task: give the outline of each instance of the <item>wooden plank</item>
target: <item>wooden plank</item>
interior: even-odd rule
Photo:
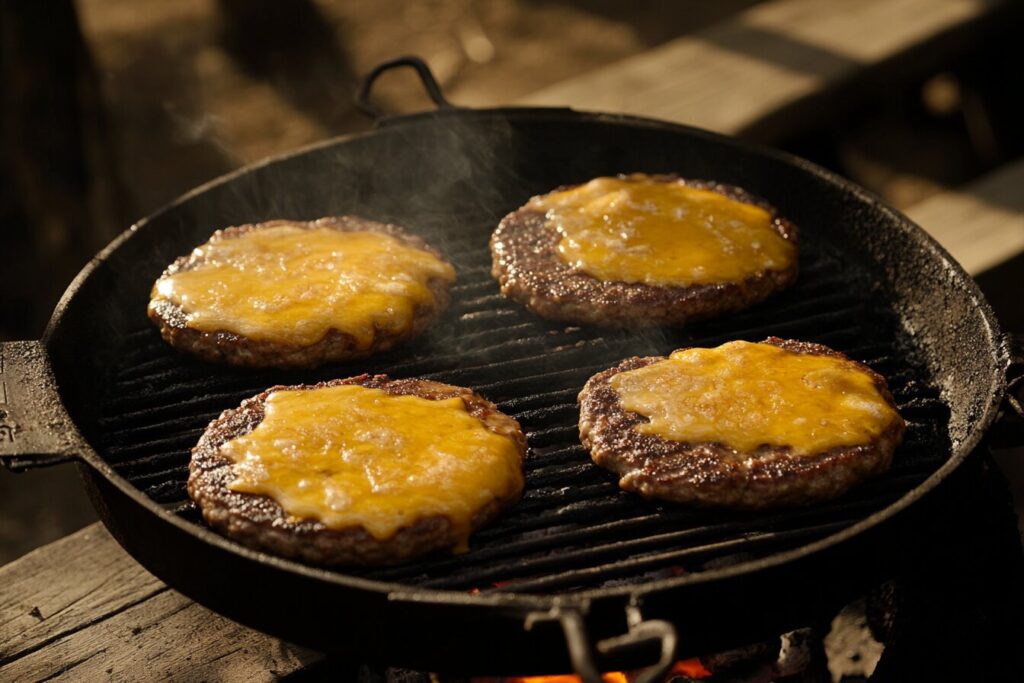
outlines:
[[[943,193],[925,200],[906,211],[907,215],[936,238],[970,274],[978,274],[1024,251],[1024,158],[999,169],[959,190]]]
[[[0,584],[5,599],[0,604],[0,662],[7,662],[34,648],[82,628],[92,622],[143,601],[166,589],[160,581],[146,572],[119,547],[101,526],[94,524],[74,534],[35,551],[0,569]]]
[[[322,655],[286,643],[237,624],[198,605],[165,586],[125,553],[101,525],[95,524],[71,536],[37,550],[0,569],[4,599],[0,607],[0,680],[189,680],[248,681],[275,680],[321,659]]]
[[[576,109],[627,113],[685,123],[730,134],[738,134],[786,108],[851,79],[874,66],[915,49],[1009,4],[993,0],[779,0],[753,7],[730,20],[598,70],[545,88],[517,102],[525,105],[570,106]]]

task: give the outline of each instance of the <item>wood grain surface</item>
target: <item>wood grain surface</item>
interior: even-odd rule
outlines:
[[[901,56],[920,58],[920,50],[927,45],[939,54],[963,43],[938,40],[946,34],[961,31],[1006,5],[996,0],[781,0],[758,5],[706,30],[680,38],[643,53],[543,89],[518,101],[519,105],[570,106],[576,109],[627,113],[684,123],[729,134],[758,131],[757,138],[770,139],[823,113],[817,96]],[[802,102],[811,106],[800,112],[796,106]]]
[[[239,625],[200,606],[164,585],[126,554],[101,524],[94,524],[76,533],[35,551],[0,569],[0,583],[4,598],[0,606],[0,681],[74,680],[79,681],[107,680],[122,681],[163,680],[188,681],[272,681],[297,671],[322,658],[320,654],[291,645]]]
[[[908,209],[907,215],[937,239],[968,272],[974,275],[993,267],[1024,251],[1024,158],[1002,167],[960,189],[931,197]]]

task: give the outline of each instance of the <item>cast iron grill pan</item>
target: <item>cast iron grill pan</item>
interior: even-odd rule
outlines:
[[[748,311],[685,328],[625,332],[575,327],[544,321],[501,296],[491,275],[487,238],[500,215],[473,211],[446,217],[447,229],[412,228],[443,249],[458,267],[450,311],[423,337],[381,357],[307,371],[258,371],[224,368],[197,361],[166,347],[140,307],[117,355],[101,411],[99,447],[115,470],[155,501],[195,523],[203,523],[185,491],[190,451],[210,419],[271,385],[314,382],[366,372],[432,379],[473,388],[521,422],[529,442],[524,499],[472,538],[470,553],[456,556],[440,554],[401,567],[348,571],[362,577],[416,586],[457,590],[550,593],[643,582],[718,567],[801,546],[840,530],[895,501],[934,472],[949,457],[948,412],[887,299],[861,268],[851,268],[839,249],[821,240],[814,225],[803,224],[800,278],[793,288]],[[909,428],[889,472],[835,501],[803,508],[754,513],[707,511],[647,501],[618,489],[614,476],[593,465],[578,439],[576,396],[588,377],[632,355],[664,355],[681,346],[710,346],[736,339],[759,341],[769,335],[820,342],[843,352],[885,375]],[[622,172],[649,169],[623,166]]]
[[[694,129],[637,118],[546,109],[444,110],[394,120],[371,133],[343,138],[256,165],[199,188],[137,224],[96,257],[67,290],[42,341],[0,343],[0,374],[8,399],[0,427],[0,460],[15,468],[77,459],[90,495],[110,532],[144,566],[177,590],[226,616],[295,643],[365,660],[420,669],[483,673],[551,673],[572,668],[597,682],[597,670],[630,669],[658,661],[644,676],[653,681],[672,664],[672,656],[717,651],[762,639],[828,614],[885,575],[923,525],[932,525],[947,485],[996,418],[1012,369],[1008,345],[975,283],[923,231],[861,190],[802,160]],[[429,377],[473,387],[521,421],[530,444],[525,499],[473,538],[469,554],[436,555],[406,566],[346,573],[306,567],[243,548],[205,529],[184,493],[189,450],[211,418],[267,387],[366,373]],[[770,334],[824,343],[867,363],[887,377],[909,428],[891,471],[833,502],[770,513],[742,514],[658,505],[618,491],[613,476],[592,466],[577,441],[575,396],[588,376],[629,356],[666,353],[680,346],[762,338]],[[794,288],[748,311],[682,329],[631,333],[567,327],[543,321],[501,298],[488,273],[487,239],[498,220],[533,195],[605,174],[666,171],[738,185],[770,201],[801,228],[801,276]],[[199,363],[164,346],[144,315],[149,289],[166,265],[209,237],[216,228],[283,217],[303,220],[344,213],[403,224],[448,254],[459,273],[450,312],[421,339],[378,358],[306,372],[250,372]]]

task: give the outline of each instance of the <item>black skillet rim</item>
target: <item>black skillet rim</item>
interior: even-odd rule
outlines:
[[[434,599],[448,604],[487,605],[533,609],[617,598],[635,598],[649,593],[717,581],[782,566],[848,541],[890,519],[938,486],[976,449],[995,420],[1006,389],[1006,371],[1010,364],[1009,346],[992,309],[973,279],[931,235],[867,190],[811,162],[782,151],[681,124],[623,114],[579,111],[565,108],[505,107],[484,109],[451,108],[392,117],[380,121],[381,127],[399,126],[451,116],[482,118],[490,117],[545,116],[558,120],[587,120],[616,125],[667,130],[703,138],[745,154],[757,154],[798,168],[844,190],[863,204],[889,217],[903,234],[919,233],[923,240],[920,246],[929,250],[964,283],[981,314],[1000,372],[995,373],[987,403],[965,439],[953,445],[951,456],[933,474],[892,503],[844,529],[807,544],[731,566],[625,586],[594,588],[566,594],[541,595],[512,592],[473,594],[453,590],[433,589],[356,577],[337,571],[313,567],[247,548],[220,535],[205,526],[185,520],[155,502],[117,473],[83,437],[82,459],[129,498],[182,531],[243,558],[323,582],[399,598],[421,600]],[[49,340],[59,329],[64,313],[80,287],[105,260],[150,221],[198,195],[253,170],[310,152],[376,134],[376,129],[332,138],[253,163],[194,188],[129,227],[94,257],[74,278],[55,308],[41,341],[49,349]]]

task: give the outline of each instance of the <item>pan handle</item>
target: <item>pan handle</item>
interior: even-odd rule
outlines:
[[[573,667],[584,683],[603,683],[598,660],[610,663],[605,667],[610,670],[618,667],[611,663],[617,658],[639,649],[657,647],[660,653],[657,662],[639,672],[634,683],[661,683],[674,663],[677,641],[676,631],[671,623],[661,620],[644,620],[638,607],[632,605],[627,608],[628,633],[592,643],[581,611],[573,607],[554,607],[550,611],[533,613],[528,616],[524,626],[529,630],[538,622],[559,621],[563,631]]]
[[[75,460],[83,450],[85,442],[67,413],[59,396],[46,350],[40,341],[0,342],[0,462],[10,470],[16,471]]]
[[[429,67],[419,56],[407,55],[384,62],[375,67],[365,78],[355,98],[355,104],[358,109],[378,123],[389,115],[370,101],[369,96],[374,83],[384,72],[403,67],[411,67],[416,70],[429,97],[441,109],[448,109],[455,108],[443,95],[441,88]]]
[[[988,435],[988,442],[991,447],[996,449],[1019,448],[1024,447],[1024,334],[1011,334],[1007,335],[1010,353],[1010,364],[1006,374],[1007,387],[999,415]]]

